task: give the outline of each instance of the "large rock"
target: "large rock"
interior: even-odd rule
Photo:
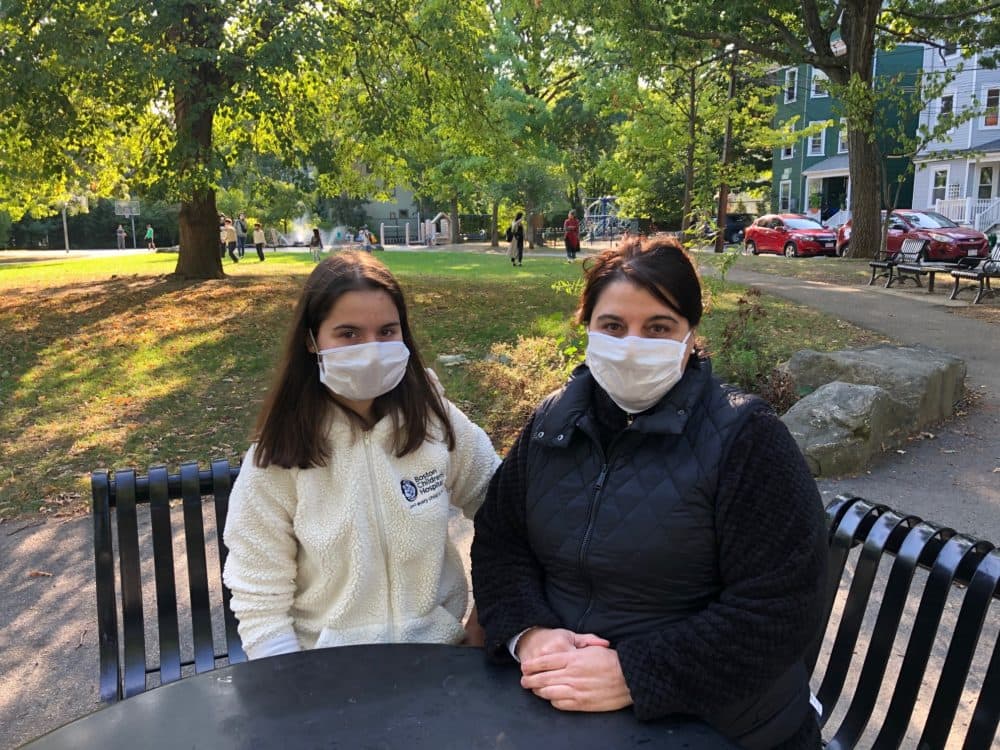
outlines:
[[[867,464],[871,457],[885,449],[899,444],[906,437],[911,420],[910,416],[886,390],[878,386],[854,384],[836,381],[821,386],[812,393],[795,404],[782,418],[804,454],[811,471],[816,476],[835,476],[856,472]]]
[[[896,346],[883,345],[860,350],[843,350],[827,353],[805,350],[797,352],[785,366],[799,393],[808,393],[834,381],[882,387],[912,418],[911,432],[951,416],[963,392],[966,367],[964,361],[947,353],[921,346]]]

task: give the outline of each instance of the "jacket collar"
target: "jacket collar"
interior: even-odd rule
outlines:
[[[681,379],[656,405],[634,417],[630,424],[625,413],[596,382],[586,365],[581,365],[575,369],[563,390],[556,395],[535,429],[534,437],[544,444],[555,447],[568,445],[574,432],[585,418],[594,419],[611,428],[626,429],[645,434],[681,434],[695,406],[712,380],[712,367],[709,359],[692,357]]]

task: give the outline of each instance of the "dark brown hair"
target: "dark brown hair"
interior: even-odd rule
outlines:
[[[454,432],[441,396],[425,369],[409,325],[405,300],[399,284],[388,269],[368,253],[341,252],[324,259],[309,276],[296,306],[283,357],[256,424],[254,439],[258,442],[253,461],[259,468],[274,464],[285,468],[323,466],[329,460],[331,447],[325,435],[332,409],[340,409],[360,427],[364,427],[360,417],[337,402],[319,378],[316,354],[308,349],[309,335],[318,336],[319,328],[339,298],[349,291],[369,290],[384,291],[391,297],[399,314],[402,340],[411,353],[403,380],[391,391],[376,398],[372,406],[377,419],[391,414],[396,436],[394,448],[398,457],[415,450],[430,437],[432,414],[440,420],[449,451],[454,448]]]
[[[616,248],[605,251],[584,263],[585,284],[576,315],[577,322],[588,326],[598,299],[608,285],[614,282],[624,280],[646,290],[672,310],[686,318],[691,327],[697,326],[703,313],[701,283],[691,260],[678,241],[671,237],[659,237],[645,240],[637,238],[624,242]]]

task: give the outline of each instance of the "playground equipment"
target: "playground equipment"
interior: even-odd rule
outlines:
[[[424,221],[422,227],[422,234],[421,238],[426,245],[433,246],[440,244],[446,244],[450,239],[451,234],[450,229],[450,220],[447,214],[440,212],[433,218]],[[440,224],[440,233],[437,228],[439,222]]]
[[[589,200],[585,206],[584,215],[581,224],[581,235],[587,236],[589,240],[604,239],[612,239],[621,235],[627,229],[634,232],[637,228],[637,223],[632,219],[619,216],[616,196],[604,196]]]

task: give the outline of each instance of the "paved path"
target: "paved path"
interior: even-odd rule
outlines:
[[[952,353],[968,361],[970,389],[981,395],[967,414],[935,431],[935,438],[910,443],[904,454],[887,455],[862,476],[819,482],[825,498],[850,491],[932,519],[946,520],[962,530],[1000,541],[1000,475],[992,472],[1000,463],[1000,342],[997,326],[949,314],[941,296],[863,287],[843,287],[731,270],[728,278],[801,303],[907,343],[923,343]],[[94,605],[92,541],[89,517],[66,520],[52,519],[35,527],[14,521],[0,525],[0,722],[0,749],[10,748],[98,707],[96,688],[97,674],[96,614]],[[468,526],[457,532],[468,539]]]

